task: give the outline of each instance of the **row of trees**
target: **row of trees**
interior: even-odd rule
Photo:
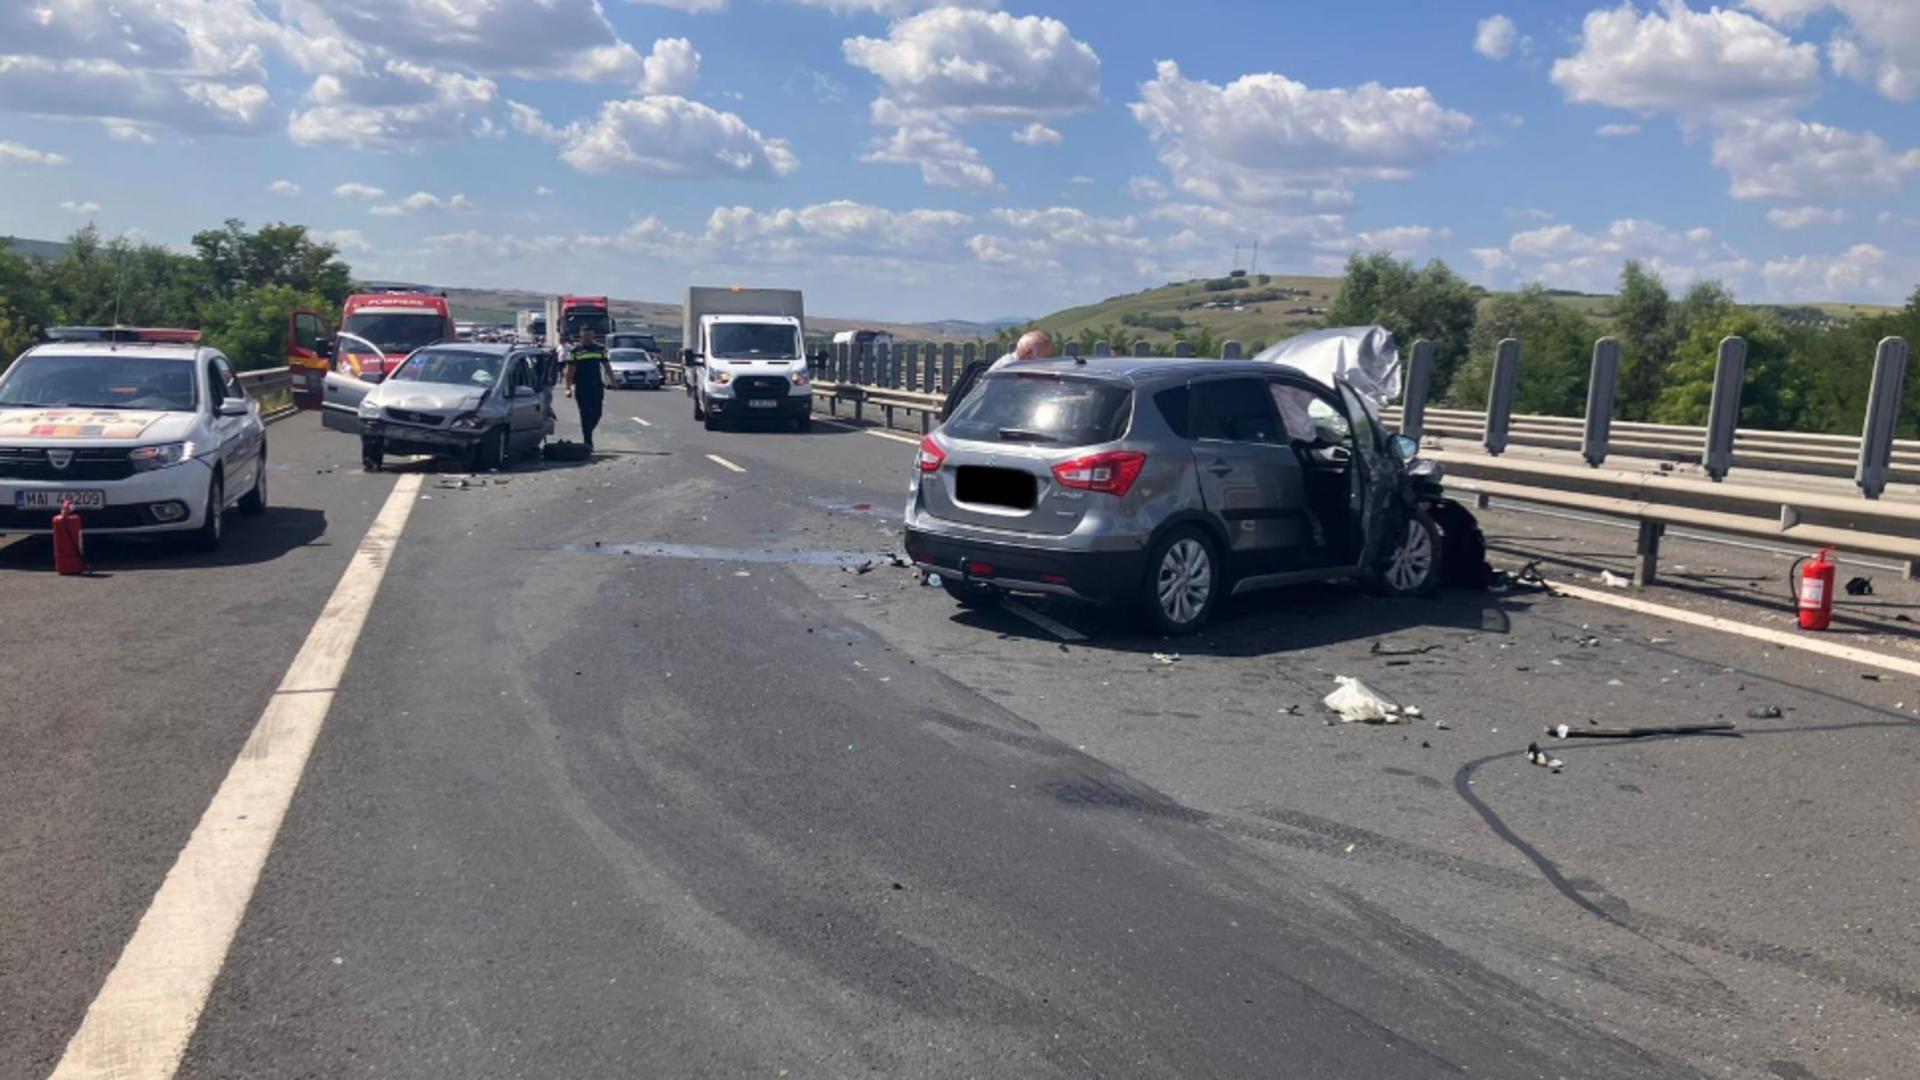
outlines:
[[[336,324],[339,306],[352,291],[351,271],[333,246],[316,241],[304,226],[275,223],[250,232],[240,220],[228,219],[221,228],[201,231],[192,237],[193,254],[183,254],[161,245],[103,238],[90,226],[71,235],[61,256],[50,260],[25,257],[0,245],[0,370],[50,326],[112,324],[200,328],[209,345],[220,349],[243,370],[283,364],[288,314],[298,308],[312,308]]]
[[[1422,336],[1436,343],[1435,400],[1462,407],[1484,406],[1497,344],[1507,336],[1521,340],[1523,349],[1515,406],[1517,412],[1573,416],[1583,414],[1593,345],[1601,336],[1612,335],[1622,344],[1622,363],[1615,415],[1621,419],[1700,425],[1707,417],[1719,344],[1727,336],[1740,336],[1749,343],[1742,425],[1783,430],[1858,433],[1864,416],[1876,346],[1883,337],[1898,336],[1920,345],[1920,288],[1905,309],[1834,327],[1784,321],[1768,309],[1741,306],[1720,282],[1698,283],[1676,299],[1659,277],[1636,262],[1625,264],[1617,295],[1587,309],[1536,284],[1511,294],[1488,295],[1436,260],[1421,267],[1384,253],[1353,257],[1327,319],[1328,326],[1383,324],[1404,344]],[[1900,431],[1905,437],[1920,435],[1920,371],[1908,378]]]

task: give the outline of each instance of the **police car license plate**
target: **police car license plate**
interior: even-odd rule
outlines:
[[[747,402],[749,408],[764,409],[774,408],[778,405],[777,401],[770,399],[754,399]]]
[[[96,490],[55,491],[51,490],[24,490],[15,492],[15,507],[21,510],[43,510],[58,512],[64,504],[71,502],[75,510],[96,510],[105,508],[104,492]]]

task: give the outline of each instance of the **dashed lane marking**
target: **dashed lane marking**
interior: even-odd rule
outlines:
[[[421,473],[400,476],[240,752],[71,1039],[51,1080],[167,1080],[176,1073],[251,897],[422,484]]]
[[[920,445],[920,439],[900,433],[842,423],[837,421],[827,420],[816,417],[813,422],[850,431],[856,431],[880,438],[916,446]]]
[[[650,421],[637,417],[631,417],[632,420],[643,427],[652,427],[653,425]]]
[[[1819,638],[1805,636],[1660,604],[1614,593],[1550,581],[1552,589],[1571,597],[1673,621],[1741,636],[1775,645],[1910,675],[1920,676],[1920,661],[1885,654]]]
[[[1087,640],[1086,636],[1064,624],[1030,608],[1023,603],[1008,600],[1002,602],[1001,609],[1022,618],[1066,642],[1083,642]]]
[[[707,459],[734,473],[745,473],[747,470],[743,467],[734,463],[727,459],[715,454],[707,454]]]

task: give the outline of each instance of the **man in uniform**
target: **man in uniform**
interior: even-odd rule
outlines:
[[[584,327],[579,333],[576,344],[565,353],[564,371],[567,395],[577,400],[584,444],[592,450],[594,431],[602,416],[606,387],[611,381],[607,354],[598,344],[593,330]]]

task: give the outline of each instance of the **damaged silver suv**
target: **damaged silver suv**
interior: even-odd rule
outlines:
[[[1187,634],[1204,626],[1222,597],[1275,586],[1339,578],[1357,578],[1394,594],[1424,594],[1440,582],[1442,533],[1421,505],[1439,489],[1410,474],[1417,442],[1385,434],[1353,388],[1340,378],[1325,384],[1299,371],[1262,362],[1105,357],[1023,363],[987,375],[919,449],[904,533],[908,556],[965,606],[990,605],[1006,594],[1055,594],[1137,609],[1159,634]]]

